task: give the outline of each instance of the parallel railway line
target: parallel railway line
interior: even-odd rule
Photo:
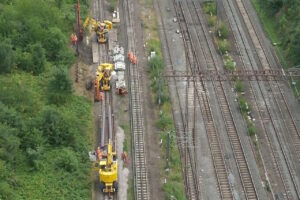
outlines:
[[[194,124],[194,120],[195,106],[190,106],[194,104],[194,86],[189,87],[189,82],[187,82],[186,95],[185,103],[181,102],[180,99],[183,100],[180,96],[178,85],[175,79],[171,81],[172,85],[176,94],[176,98],[172,99],[173,109],[179,108],[179,115],[173,115],[176,122],[176,126],[175,128],[177,136],[177,142],[181,158],[184,177],[185,183],[186,194],[189,199],[200,199],[201,194],[201,190],[198,176],[197,176],[195,159],[193,153],[194,148],[191,140],[192,136],[193,129],[195,128]],[[170,53],[170,49],[165,30],[165,26],[163,20],[161,20],[162,25],[163,29],[163,35],[165,46],[167,49],[164,53],[165,62],[169,65],[173,67],[173,64]],[[161,11],[160,5],[156,0],[156,4],[159,10]],[[181,104],[186,105],[184,108]]]
[[[280,86],[280,84],[276,79],[274,87],[274,81],[265,85],[261,83],[249,83],[250,87],[250,92],[254,98],[255,105],[258,111],[259,115],[267,141],[271,148],[273,158],[275,162],[277,171],[280,177],[286,194],[286,198],[293,199],[296,195],[299,199],[299,190],[294,176],[294,172],[292,171],[290,162],[284,149],[284,145],[280,137],[280,134],[284,134],[275,126],[276,123],[271,113],[270,103],[265,92],[264,86],[269,86],[275,101],[273,105],[276,105],[283,119],[284,127],[291,132],[294,147],[299,159],[300,151],[299,133],[293,117],[290,110]],[[251,68],[253,69],[258,68],[257,64],[254,59],[253,52],[247,48],[248,44],[244,33],[237,21],[237,20],[232,2],[226,1],[223,4],[227,12],[227,17],[229,20],[234,36],[235,40],[239,45],[236,44],[237,48],[242,55],[241,58],[243,64],[243,68],[247,69]],[[244,7],[243,2],[238,0],[237,2],[239,10],[242,15],[247,27],[249,30],[250,37],[258,54],[259,61],[264,69],[270,69],[271,65],[261,44],[260,40]],[[271,140],[272,133],[268,127],[267,122],[271,122],[272,130],[275,134],[275,139]],[[277,143],[280,151],[276,150],[274,143]],[[281,106],[280,102],[284,103],[283,107]],[[278,97],[282,101],[278,102]],[[262,108],[267,112],[262,112]],[[284,171],[288,171],[287,175]],[[286,179],[289,178],[290,182]],[[249,62],[249,65],[245,64]],[[277,92],[273,91],[277,89]],[[286,121],[288,117],[288,122]],[[238,46],[241,45],[241,48]]]
[[[244,152],[243,147],[236,129],[234,120],[233,120],[229,105],[224,90],[223,86],[221,82],[213,82],[213,84],[220,106],[222,113],[226,126],[228,135],[235,158],[243,186],[245,193],[247,199],[258,199],[257,194],[248,165]],[[192,38],[187,21],[186,20],[186,15],[184,9],[183,3],[179,2],[174,2],[175,6],[177,7],[177,11],[180,15],[179,18],[179,22],[184,22],[186,28],[181,30],[184,37],[186,41],[191,41],[191,45],[195,60],[195,65],[197,68],[191,70],[200,70],[201,63],[198,56],[196,56],[196,49],[194,45],[197,40],[201,41],[200,34],[196,34],[198,38]],[[203,56],[207,64],[217,70],[217,64],[214,58],[211,45],[208,42],[208,37],[205,38],[206,44],[207,49],[201,50],[206,53]],[[187,5],[188,11],[192,16],[197,16],[199,20],[192,19],[194,20],[192,24],[198,24],[199,22],[205,36],[205,33],[203,29],[203,25],[197,12],[197,10],[194,15],[191,11],[191,9],[197,9],[193,1],[190,5]],[[226,194],[229,194],[228,190]],[[229,186],[226,187],[230,188]]]

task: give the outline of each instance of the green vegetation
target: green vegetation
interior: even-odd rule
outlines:
[[[213,16],[209,15],[208,18],[208,25],[211,27],[216,25],[217,21],[217,19],[215,15],[211,15]]]
[[[112,12],[116,10],[116,5],[117,7],[118,0],[110,0],[109,3],[109,11]]]
[[[218,22],[215,33],[218,38],[225,39],[228,37],[228,29],[226,25],[221,21],[218,21]]]
[[[75,58],[74,54],[68,47],[68,39],[75,21],[74,10],[75,0],[64,1],[60,0],[46,0],[42,1],[30,0],[7,0],[0,3],[0,118],[0,199],[90,199],[90,164],[87,157],[87,153],[91,146],[92,126],[91,102],[84,98],[73,94],[72,84],[68,71]],[[81,1],[83,14],[87,12],[88,1]]]
[[[231,47],[229,41],[227,40],[229,32],[227,27],[225,23],[222,21],[216,18],[216,14],[215,9],[216,11],[216,6],[214,2],[207,2],[203,4],[203,8],[205,12],[207,15],[208,24],[213,28],[215,34],[214,37],[215,40],[219,50],[222,56],[224,65],[225,65],[225,69],[229,71],[235,71],[236,69],[236,64],[232,57],[230,53]],[[238,96],[238,102],[243,116],[247,124],[248,132],[250,136],[255,136],[256,132],[256,130],[255,126],[252,122],[248,117],[248,113],[252,111],[251,110],[247,102],[247,101],[243,95],[244,89],[243,83],[236,77],[235,77],[233,81],[234,81],[234,86]],[[256,147],[258,146],[256,140],[254,140],[254,143]]]
[[[277,44],[276,49],[284,67],[291,67],[300,64],[300,23],[299,25],[300,17],[300,2],[297,0],[252,0],[253,4],[257,11],[266,31],[268,34],[272,42]]]
[[[238,80],[235,82],[235,90],[240,93],[244,91],[244,88],[242,87],[244,87],[242,82]]]
[[[224,54],[230,51],[230,44],[227,39],[218,39],[217,42],[218,47],[221,54]]]
[[[205,13],[211,15],[216,15],[216,10],[217,12],[216,8],[216,4],[213,2],[205,2],[203,8]]]
[[[159,80],[159,73],[162,73],[164,70],[164,62],[162,57],[161,46],[160,41],[151,39],[149,42],[147,48],[149,53],[154,50],[157,54],[155,57],[151,58],[149,62],[151,83],[151,88],[155,95],[155,101],[158,105],[159,91],[159,82],[160,80],[161,94],[161,105],[160,103],[161,114],[157,122],[157,126],[161,133],[161,137],[163,141],[163,155],[162,157],[165,161],[166,157],[166,151],[165,153],[167,139],[167,135],[170,134],[170,148],[169,169],[169,173],[165,176],[167,176],[167,182],[164,186],[163,189],[165,192],[166,199],[171,199],[173,195],[177,199],[186,199],[183,182],[181,170],[181,163],[178,149],[176,141],[176,135],[174,129],[174,124],[172,114],[171,104],[167,87],[163,79]]]

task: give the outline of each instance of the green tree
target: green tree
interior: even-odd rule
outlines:
[[[24,126],[23,120],[22,119],[19,113],[16,112],[13,108],[9,108],[0,101],[0,122],[9,126],[10,126],[14,128],[22,129]]]
[[[16,129],[11,128],[8,126],[4,125],[0,123],[0,158],[4,160],[9,162],[13,162],[15,159],[15,158],[17,155],[20,143],[20,141],[18,137],[17,136],[16,137],[17,133]]]
[[[46,109],[42,112],[40,117],[39,126],[38,126],[40,130],[48,140],[48,142],[52,145],[56,146],[61,145],[71,144],[74,140],[73,135],[70,133],[68,125],[65,121],[63,116],[54,108],[51,107]]]
[[[54,73],[54,77],[50,82],[50,89],[54,92],[58,92],[67,94],[71,94],[72,92],[72,82],[68,73],[63,67],[57,67]]]
[[[77,170],[78,168],[78,161],[76,155],[73,150],[68,148],[64,148],[59,152],[61,153],[57,156],[56,163],[57,169],[63,169],[69,172],[72,172]]]
[[[12,46],[10,40],[3,40],[5,41],[0,41],[0,73],[6,72],[10,72],[13,68],[14,62],[14,53],[12,49]]]
[[[32,57],[32,66],[31,70],[32,70],[34,74],[38,74],[44,71],[46,62],[45,50],[42,46],[41,43],[38,42],[38,43],[31,45],[30,49]]]
[[[53,78],[50,82],[49,84],[50,94],[50,99],[52,103],[58,104],[65,103],[65,102],[70,95],[71,95],[73,90],[72,85],[72,81],[67,71],[62,67],[59,67],[55,69],[55,70]]]
[[[290,58],[295,64],[300,63],[300,26],[298,26],[298,27],[295,31],[295,33],[291,36],[290,37],[290,42],[288,46],[288,58]]]
[[[52,61],[57,61],[57,59],[59,55],[62,51],[66,50],[67,40],[67,39],[60,29],[56,27],[54,27],[49,30],[46,36],[43,41],[43,46],[46,50],[46,54],[49,60],[50,59]]]

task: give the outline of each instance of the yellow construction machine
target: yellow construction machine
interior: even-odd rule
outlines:
[[[113,64],[107,63],[102,63],[98,68],[96,74],[96,78],[94,82],[94,91],[95,89],[94,97],[95,101],[98,101],[103,100],[103,91],[109,91],[110,89],[111,72],[113,71]]]
[[[88,17],[85,21],[83,25],[83,27],[85,30],[87,26],[90,25],[92,26],[92,30],[96,33],[97,37],[97,41],[100,43],[105,43],[107,42],[107,38],[106,34],[112,29],[113,23],[111,21],[107,20],[102,21],[102,22],[90,17]]]
[[[99,175],[100,189],[103,193],[107,193],[110,194],[118,191],[118,165],[117,156],[115,151],[113,151],[113,145],[111,140],[109,140],[109,143],[101,148],[101,151],[99,146],[96,152],[90,152],[90,158],[93,157],[91,160],[93,161],[94,165],[93,170],[97,171]]]

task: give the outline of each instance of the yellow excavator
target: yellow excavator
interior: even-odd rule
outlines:
[[[100,189],[103,193],[107,193],[110,194],[118,191],[118,165],[117,156],[115,151],[113,151],[113,145],[111,140],[109,140],[109,143],[101,148],[101,151],[99,146],[96,152],[90,152],[90,158],[93,157],[92,160],[94,164],[93,170],[97,171],[99,175]]]
[[[94,89],[95,91],[94,96],[94,100],[97,101],[103,100],[103,91],[109,91],[110,89],[111,72],[113,71],[113,64],[107,63],[102,63],[98,68],[96,74],[96,78],[94,82]]]
[[[90,17],[88,17],[85,21],[83,25],[83,28],[86,29],[88,25],[90,25],[92,26],[92,30],[96,33],[97,37],[97,41],[100,43],[105,43],[107,42],[107,38],[106,34],[112,29],[113,25],[113,23],[111,21],[107,20],[102,21],[102,22]]]
[[[110,139],[109,142],[107,146],[107,152],[102,153],[102,157],[99,162],[99,169],[100,189],[105,193],[112,193],[117,191],[118,189],[118,164],[116,156],[116,152],[112,150],[112,143]]]

